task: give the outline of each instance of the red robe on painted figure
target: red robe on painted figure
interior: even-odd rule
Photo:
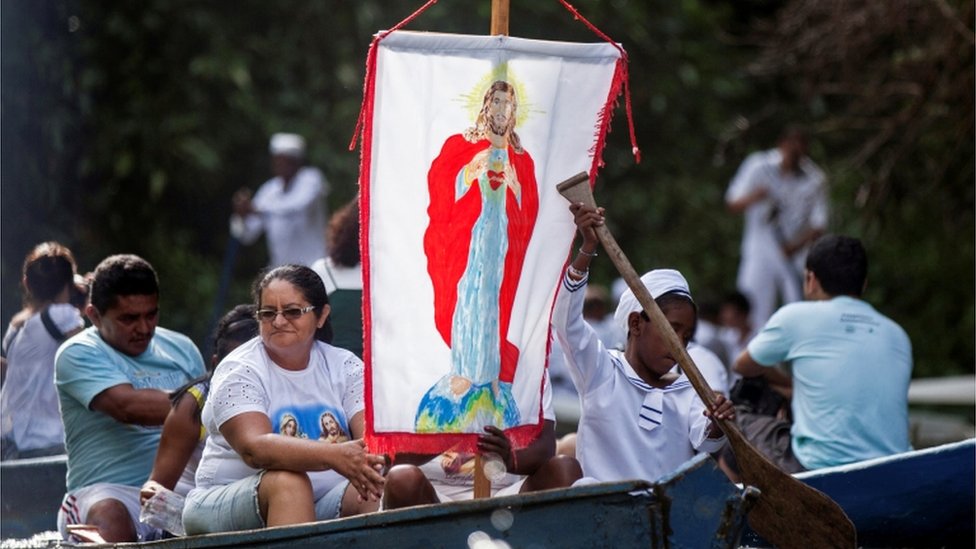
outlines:
[[[424,248],[428,262],[428,271],[433,285],[436,328],[447,345],[451,347],[452,322],[458,297],[458,283],[466,268],[470,250],[472,230],[481,212],[482,199],[478,184],[469,182],[471,187],[456,201],[456,182],[459,172],[480,152],[490,148],[490,142],[486,138],[472,143],[460,134],[449,137],[432,163],[428,175],[430,202],[428,212],[430,223],[424,237]],[[521,189],[521,201],[510,189],[506,194],[506,205],[508,245],[499,297],[499,335],[501,359],[499,381],[509,383],[513,381],[520,353],[519,347],[507,339],[514,300],[528,246],[539,208],[539,200],[533,160],[527,151],[517,152],[510,144],[507,149],[509,163],[516,173]]]

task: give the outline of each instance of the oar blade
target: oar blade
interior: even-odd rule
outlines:
[[[749,513],[748,520],[750,527],[762,537],[780,549],[815,547],[848,548],[856,547],[856,529],[841,507],[825,494],[785,473],[758,452],[743,439],[739,444],[733,444],[742,482],[760,489],[761,495]],[[733,434],[729,439],[730,443],[736,438]]]

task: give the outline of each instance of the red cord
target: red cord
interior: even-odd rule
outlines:
[[[636,134],[633,119],[630,93],[629,86],[629,72],[626,66],[628,62],[628,55],[624,49],[579,13],[580,12],[566,0],[559,0],[562,5],[573,15],[575,19],[582,21],[588,28],[598,36],[614,46],[620,52],[624,62],[623,75],[623,83],[625,99],[625,106],[629,129],[632,151],[638,164],[640,161],[640,151],[636,139]]]

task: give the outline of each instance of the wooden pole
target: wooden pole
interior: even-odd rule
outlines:
[[[473,495],[474,499],[480,499],[489,497],[491,492],[491,482],[485,473],[484,468],[485,461],[480,453],[478,453],[475,458],[475,462],[474,473],[475,473]]]
[[[509,35],[509,0],[491,0],[491,14],[490,35]],[[476,499],[486,498],[490,496],[491,490],[491,481],[487,477],[484,470],[484,464],[485,462],[480,453],[475,456],[474,477],[474,484],[473,497]]]
[[[491,20],[490,35],[509,35],[509,0],[492,0],[491,5]]]

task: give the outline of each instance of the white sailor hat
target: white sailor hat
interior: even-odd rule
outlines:
[[[670,292],[676,292],[687,297],[690,301],[692,298],[687,281],[679,271],[672,269],[658,269],[647,272],[640,279],[654,299]],[[621,334],[625,338],[628,331],[628,320],[630,313],[643,311],[642,307],[631,289],[627,288],[620,297],[618,305],[614,315],[614,321]]]
[[[305,152],[305,141],[303,137],[299,135],[290,133],[276,133],[272,135],[270,142],[269,150],[272,155],[283,155],[297,157],[303,157]]]

